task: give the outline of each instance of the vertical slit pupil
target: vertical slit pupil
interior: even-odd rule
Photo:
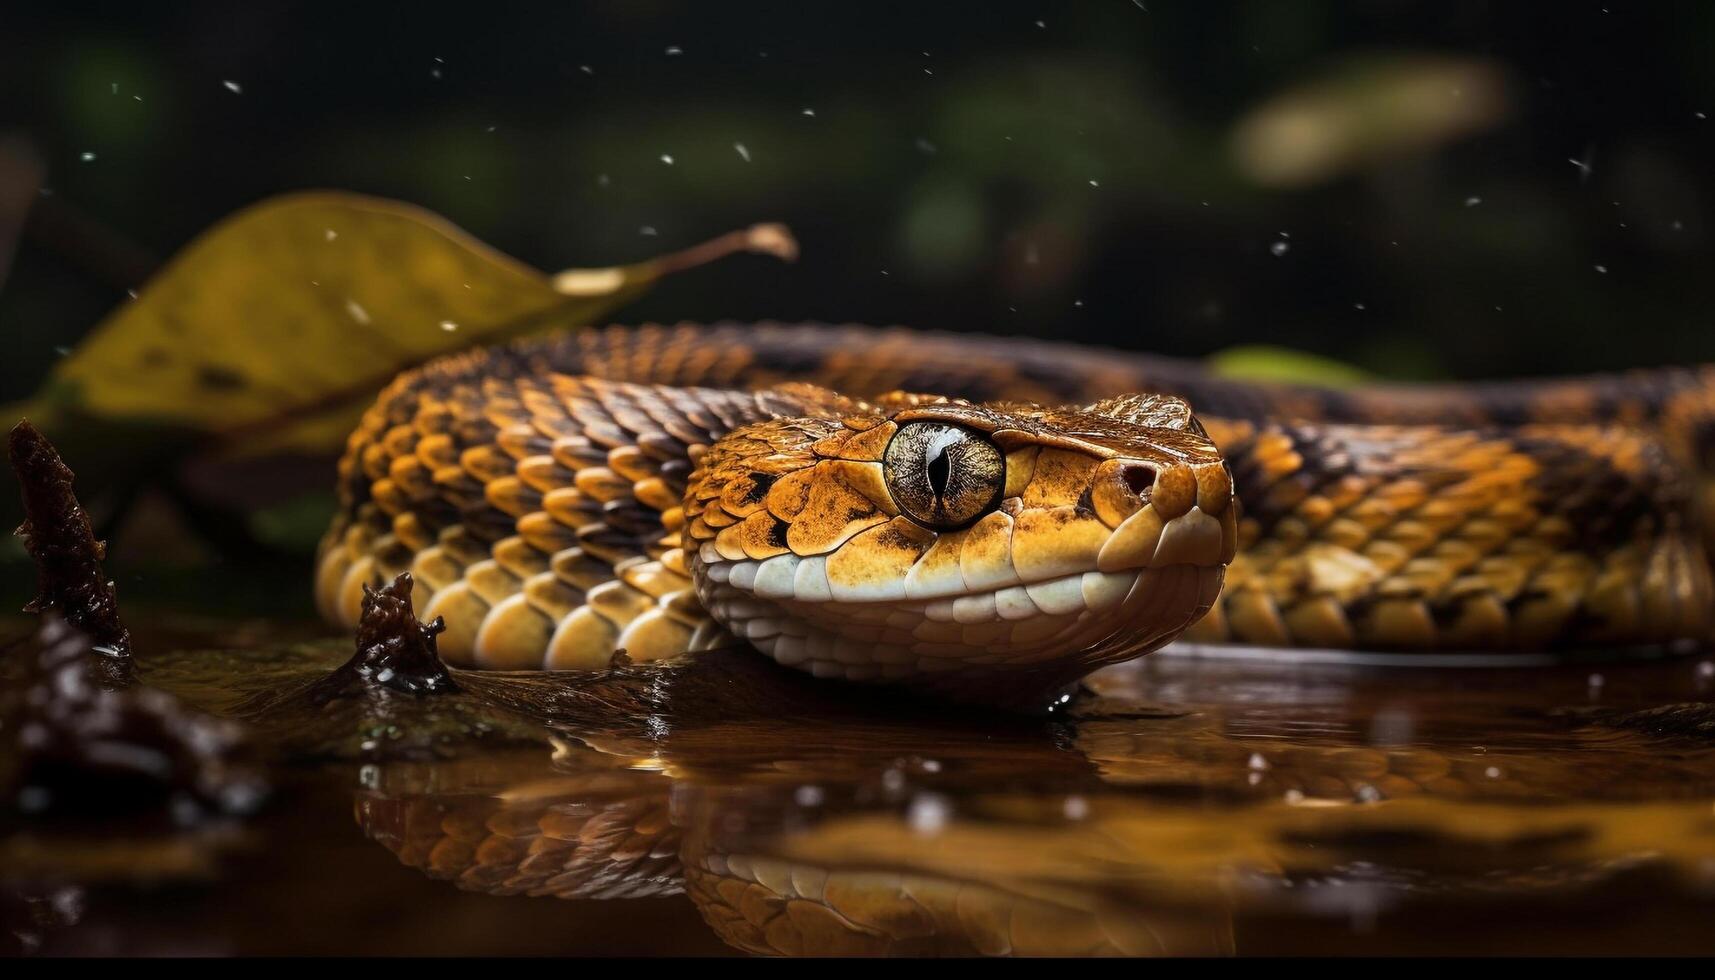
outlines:
[[[927,469],[927,476],[932,489],[937,498],[944,497],[950,479],[951,467],[950,453],[947,447],[943,447],[937,455],[930,460]]]

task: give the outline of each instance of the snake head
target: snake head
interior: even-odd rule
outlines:
[[[690,478],[685,500],[685,545],[699,598],[717,621],[779,662],[820,676],[905,684],[973,700],[1026,703],[1100,666],[1147,653],[1171,640],[1211,608],[1236,547],[1236,509],[1227,465],[1182,400],[1135,395],[1080,407],[985,404],[893,394],[868,404],[799,387],[792,396],[815,410],[741,427],[711,446]]]

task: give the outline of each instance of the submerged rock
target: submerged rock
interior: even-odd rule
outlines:
[[[174,696],[154,688],[106,689],[94,681],[89,665],[94,657],[92,638],[51,612],[38,635],[39,650],[34,677],[24,694],[16,720],[16,768],[12,803],[25,815],[101,816],[162,810],[177,823],[188,824],[213,815],[245,813],[255,808],[266,794],[263,782],[249,768],[234,762],[241,745],[240,728],[233,723],[186,710]]]

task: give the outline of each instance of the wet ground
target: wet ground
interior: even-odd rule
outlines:
[[[12,953],[811,954],[852,953],[1112,954],[1541,953],[1715,953],[1715,661],[1701,656],[1511,668],[1400,668],[1161,654],[1093,676],[1089,693],[1049,720],[962,713],[885,694],[858,697],[735,651],[671,668],[627,667],[599,676],[456,674],[457,691],[423,698],[367,695],[317,700],[311,686],[352,652],[312,626],[133,620],[140,680],[211,713],[241,718],[274,790],[257,815],[178,830],[116,818],[5,823],[0,832],[0,947]]]

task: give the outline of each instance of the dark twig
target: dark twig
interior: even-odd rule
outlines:
[[[20,481],[26,517],[18,532],[36,563],[39,593],[24,609],[33,612],[58,612],[74,629],[89,636],[101,656],[96,663],[110,685],[121,686],[129,682],[131,671],[131,640],[118,615],[114,583],[106,577],[102,564],[106,545],[95,537],[91,524],[73,489],[74,475],[48,440],[26,419],[10,432],[10,462]]]
[[[348,662],[310,688],[310,698],[316,702],[382,689],[420,696],[459,690],[439,657],[435,637],[446,628],[440,617],[425,625],[415,617],[411,599],[413,580],[409,572],[403,572],[390,584],[374,590],[365,584],[362,612],[357,631],[356,652]]]

